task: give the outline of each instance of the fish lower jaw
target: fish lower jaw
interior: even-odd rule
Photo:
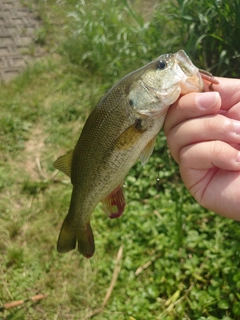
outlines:
[[[193,78],[189,78],[184,81],[184,82],[180,84],[181,90],[181,94],[184,95],[191,92],[202,92],[203,90],[203,82],[201,77],[200,74],[194,77],[194,80]]]

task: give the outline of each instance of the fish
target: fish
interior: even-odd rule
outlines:
[[[164,54],[141,68],[128,74],[119,81],[106,93],[93,110],[86,121],[75,147],[64,155],[59,157],[54,163],[54,167],[69,176],[73,187],[69,210],[61,228],[57,244],[57,252],[64,253],[74,249],[78,245],[78,250],[83,256],[88,258],[92,257],[95,251],[94,238],[90,222],[91,215],[98,203],[102,202],[103,209],[110,218],[116,218],[121,216],[126,206],[123,189],[124,180],[130,169],[140,157],[142,166],[146,163],[153,151],[157,135],[163,125],[168,109],[180,96],[192,92],[203,92],[203,78],[212,84],[217,82],[211,74],[205,71],[200,71],[192,62],[185,51],[181,50],[175,53]]]

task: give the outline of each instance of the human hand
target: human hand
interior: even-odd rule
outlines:
[[[179,165],[182,179],[187,188],[199,204],[206,208],[231,219],[240,220],[240,109],[240,79],[215,78],[219,81],[219,85],[213,85],[215,92],[191,93],[180,98],[175,104],[170,107],[165,122],[164,129],[172,156]],[[209,84],[205,84],[205,91],[209,91]]]

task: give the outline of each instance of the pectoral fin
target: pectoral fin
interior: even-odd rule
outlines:
[[[125,204],[125,200],[122,186],[119,186],[111,192],[107,197],[102,200],[103,209],[107,215],[111,218],[116,218],[120,216],[121,216],[124,211]]]
[[[153,151],[156,140],[156,136],[151,140],[150,140],[146,146],[142,151],[140,155],[140,159],[142,167],[146,162],[147,162]]]
[[[57,169],[61,171],[71,178],[71,170],[73,154],[73,150],[72,150],[61,156],[54,162],[53,166]]]
[[[129,127],[120,135],[116,141],[115,146],[116,149],[121,150],[126,150],[132,148],[142,136],[143,134],[147,129],[146,123],[145,119],[137,118],[134,124]]]

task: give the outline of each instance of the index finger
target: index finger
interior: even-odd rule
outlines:
[[[221,100],[220,96],[218,92],[203,92],[199,93],[193,92],[183,96],[169,108],[165,122],[164,127],[165,134],[168,135],[169,131],[174,127],[180,123],[189,119],[196,118],[212,114],[217,114],[221,106]]]

